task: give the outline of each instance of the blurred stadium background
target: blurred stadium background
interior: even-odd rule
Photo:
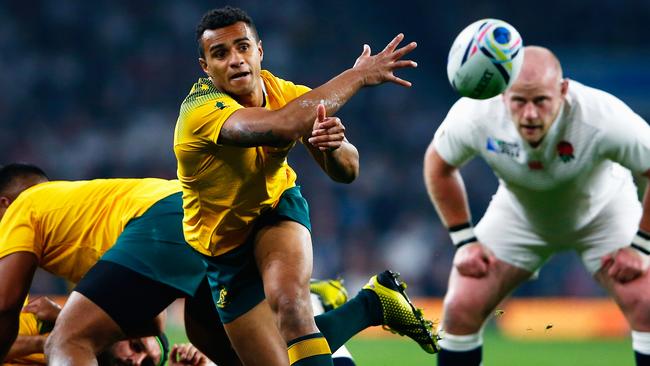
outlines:
[[[330,183],[300,147],[289,157],[312,208],[316,278],[342,275],[353,292],[367,280],[368,275],[389,267],[402,273],[413,296],[437,298],[443,295],[454,250],[428,199],[422,180],[422,157],[432,135],[457,97],[448,85],[445,66],[448,49],[457,33],[472,21],[490,16],[507,20],[520,31],[526,44],[546,45],[557,53],[569,77],[615,94],[648,120],[650,116],[647,87],[650,83],[650,50],[647,46],[647,25],[650,20],[650,1],[551,1],[526,3],[518,1],[412,1],[403,4],[385,0],[365,1],[317,1],[277,0],[272,3],[246,0],[230,3],[247,10],[256,22],[265,50],[263,67],[286,79],[316,87],[352,64],[367,42],[376,52],[399,31],[420,44],[413,56],[420,67],[400,74],[415,84],[411,90],[389,85],[362,91],[338,113],[347,127],[347,137],[360,149],[361,177],[350,186]],[[55,179],[86,179],[104,177],[175,177],[175,162],[170,143],[179,105],[200,72],[193,29],[204,11],[227,3],[203,1],[83,1],[79,0],[29,1],[3,0],[0,5],[0,149],[1,163],[19,161],[39,164]],[[573,254],[556,256],[541,272],[539,280],[529,282],[515,293],[515,297],[598,298],[604,296]],[[482,162],[474,162],[463,169],[474,218],[480,217],[497,185],[494,176]],[[39,272],[32,293],[63,294],[69,289],[65,283]],[[499,339],[504,332],[489,331]],[[572,313],[582,309],[569,306]]]

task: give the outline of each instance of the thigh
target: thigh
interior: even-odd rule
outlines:
[[[84,277],[75,288],[76,292],[80,294],[96,308],[111,319],[118,325],[124,336],[135,337],[158,334],[162,331],[154,320],[167,306],[177,298],[185,296],[183,292],[175,288],[153,280],[131,269],[109,261],[100,260]],[[73,304],[65,304],[69,311],[76,311]],[[87,308],[92,306],[82,303]]]
[[[255,259],[263,279],[265,291],[267,295],[271,292],[282,291],[282,287],[289,287],[300,286],[303,297],[308,297],[309,291],[309,281],[312,271],[313,261],[311,239],[309,231],[302,225],[293,221],[280,221],[273,225],[266,226],[258,231],[255,241]]]
[[[236,354],[226,333],[218,313],[212,300],[210,288],[206,279],[201,285],[194,296],[185,299],[184,316],[186,333],[190,342],[216,364],[226,366],[240,366],[241,362]]]
[[[633,330],[638,331],[646,332],[650,331],[650,293],[648,290],[650,287],[650,272],[646,271],[642,276],[632,281],[624,283],[620,283],[612,279],[603,269],[599,269],[593,276],[599,284],[608,291],[617,304],[628,321]]]
[[[280,334],[275,321],[275,317],[268,304],[267,301],[262,301],[250,310],[231,322],[225,324],[225,329],[232,342],[233,346],[242,362],[247,366],[285,366],[289,364],[286,344]]]
[[[62,345],[81,341],[88,345],[97,353],[119,340],[126,338],[120,327],[103,309],[79,292],[73,291],[68,298],[65,305],[59,315],[56,322],[53,330],[48,338],[48,342],[58,349]]]
[[[503,261],[496,259],[491,265],[486,276],[479,278],[470,277],[461,275],[456,269],[452,268],[447,292],[444,299],[443,320],[443,330],[456,335],[471,334],[479,331],[484,322],[502,300],[519,285],[531,277],[532,272],[512,265]]]

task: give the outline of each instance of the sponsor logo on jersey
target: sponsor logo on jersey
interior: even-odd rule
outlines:
[[[518,158],[520,154],[521,148],[519,144],[515,142],[507,142],[496,138],[488,137],[486,145],[486,149],[493,152],[507,155],[513,158]]]
[[[559,157],[563,163],[566,163],[574,159],[574,149],[571,143],[563,140],[558,143],[556,149],[557,147],[557,152]]]
[[[217,109],[222,110],[228,107],[226,104],[221,101],[217,101],[215,105],[215,108],[219,108]]]

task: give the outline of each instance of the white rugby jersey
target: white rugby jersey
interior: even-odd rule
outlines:
[[[650,126],[621,101],[607,93],[570,80],[566,101],[556,120],[539,146],[534,148],[521,138],[501,96],[482,101],[465,98],[460,99],[451,109],[434,136],[434,146],[442,158],[451,165],[459,167],[476,155],[481,155],[498,177],[500,185],[494,199],[505,199],[534,226],[544,230],[576,230],[588,223],[601,209],[623,189],[634,189],[630,172],[642,173],[650,169]],[[468,185],[482,183],[467,181]]]

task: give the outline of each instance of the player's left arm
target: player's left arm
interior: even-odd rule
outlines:
[[[22,357],[36,353],[43,353],[47,335],[43,334],[23,334],[18,336],[7,354],[6,359],[11,360],[17,358]],[[48,323],[50,329],[54,324],[62,308],[51,299],[45,296],[30,299],[29,303],[22,309],[22,313],[32,313],[41,323]],[[46,331],[40,330],[44,333]]]
[[[325,107],[320,103],[317,108],[317,117],[315,121],[311,136],[307,136],[303,137],[303,142],[312,156],[329,177],[336,182],[346,183],[350,183],[355,180],[359,173],[359,155],[357,150],[345,137],[345,127],[338,117],[326,117],[325,112]]]
[[[0,330],[0,360],[4,360],[16,338],[19,326],[19,317],[22,306],[30,286],[38,264],[37,256],[33,253],[27,252],[17,252],[8,255],[0,259]]]
[[[605,132],[601,147],[605,157],[617,162],[634,173],[639,173],[643,180],[650,178],[650,126],[638,115],[622,102],[616,99],[610,100],[611,110],[616,112],[611,125],[615,127]],[[639,225],[638,232],[630,245],[616,251],[602,258],[603,268],[611,278],[620,283],[625,283],[633,280],[645,274],[650,266],[650,195],[647,183],[642,200],[643,213]]]
[[[640,277],[646,273],[650,267],[650,185],[646,184],[645,192],[642,199],[643,207],[643,213],[639,225],[639,229],[631,245],[620,249],[613,253],[605,256],[602,260],[603,266],[609,276],[619,283],[627,283]],[[644,179],[650,178],[650,169],[643,174]]]
[[[5,359],[7,360],[11,360],[22,357],[37,353],[44,353],[44,348],[45,342],[47,338],[47,335],[19,335],[14,342],[11,347]]]

